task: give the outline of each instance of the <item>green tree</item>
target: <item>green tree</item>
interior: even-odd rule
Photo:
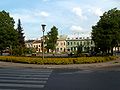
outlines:
[[[19,18],[18,21],[18,27],[17,25],[18,37],[19,43],[21,47],[25,47],[25,42],[24,38],[25,38],[23,31],[23,28],[21,26],[21,22]]]
[[[93,26],[92,29],[92,38],[95,43],[96,49],[96,50],[100,50],[105,54],[109,54],[110,52],[113,56],[113,47],[119,46],[118,45],[120,42],[120,10],[118,10],[115,8],[110,10],[109,11],[104,13],[102,17],[101,15],[99,22],[98,20],[97,25]]]
[[[51,29],[51,31],[47,33],[47,37],[48,37],[46,41],[47,46],[46,47],[48,50],[48,52],[50,48],[52,51],[53,52],[56,48],[56,44],[58,37],[57,39],[58,33],[58,27],[57,29],[54,25]]]
[[[17,47],[18,51],[17,49],[16,51],[20,52],[16,54],[20,55],[24,54],[25,48],[25,42],[24,38],[25,38],[23,31],[23,28],[21,26],[21,22],[19,18],[18,21],[17,29],[18,35],[18,41],[19,43]]]
[[[15,48],[18,43],[18,39],[17,41],[18,36],[17,32],[14,28],[14,23],[15,23],[13,18],[11,17],[10,16],[8,12],[5,12],[4,10],[0,12],[0,52],[2,56],[3,49],[4,50],[9,47],[10,48],[12,49]]]
[[[79,56],[82,52],[82,47],[84,46],[80,45],[77,47],[77,55]]]

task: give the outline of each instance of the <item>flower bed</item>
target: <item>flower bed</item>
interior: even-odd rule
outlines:
[[[34,64],[50,64],[57,65],[64,64],[62,65],[71,64],[79,64],[94,63],[99,63],[109,61],[114,60],[118,57],[113,56],[105,57],[85,57],[71,58],[44,58],[44,60],[41,59],[43,58],[39,58],[35,57],[34,58],[30,57],[22,57],[8,56],[0,56],[0,61],[9,62],[19,63]]]

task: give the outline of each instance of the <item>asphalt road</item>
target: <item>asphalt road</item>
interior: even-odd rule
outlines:
[[[120,90],[120,67],[108,67],[110,68],[92,69],[86,69],[82,70],[78,69],[41,69],[23,68],[0,68],[0,90]]]

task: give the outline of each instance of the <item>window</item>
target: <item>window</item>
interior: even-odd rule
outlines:
[[[65,46],[65,41],[64,44]]]
[[[38,45],[36,45],[36,50],[38,47]]]
[[[86,45],[86,42],[84,40],[84,45]]]
[[[67,44],[69,45],[69,41]]]
[[[74,51],[76,51],[76,47],[74,47]]]
[[[76,42],[74,42],[74,45],[76,45]]]
[[[35,44],[34,47],[36,47]]]
[[[64,51],[65,53],[65,49],[64,47]]]
[[[59,51],[59,48],[57,48],[57,51]]]
[[[89,46],[89,41],[87,41],[87,45]]]
[[[82,46],[82,41],[80,43]]]
[[[89,37],[86,38],[89,39]]]
[[[82,39],[82,37],[78,38],[81,39]]]

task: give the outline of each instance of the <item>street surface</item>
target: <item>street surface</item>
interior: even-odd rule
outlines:
[[[17,68],[18,69],[12,68],[0,68],[0,90],[39,90],[45,87],[46,84],[50,75],[52,72],[52,70],[46,69],[27,69],[19,68],[21,69]]]
[[[23,68],[17,68],[14,67],[10,68],[0,68],[0,90],[120,90],[120,67],[112,67],[97,69],[41,69]]]

